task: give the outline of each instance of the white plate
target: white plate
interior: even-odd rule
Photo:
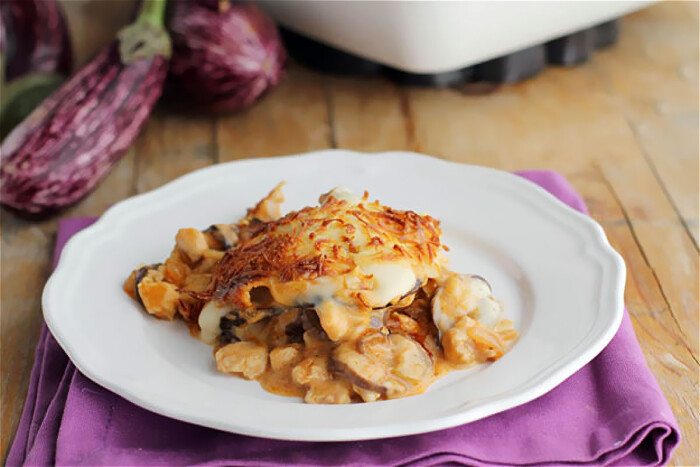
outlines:
[[[123,201],[108,210],[97,223],[72,237],[43,293],[43,307],[47,325],[78,368],[89,378],[138,405],[158,413],[189,422],[238,433],[279,439],[324,441],[381,438],[437,430],[469,422],[523,404],[549,391],[591,360],[611,340],[622,319],[625,264],[608,243],[601,227],[589,218],[567,207],[541,188],[515,175],[487,168],[457,164],[409,153],[362,154],[335,149],[292,157],[260,159],[221,164],[196,171],[151,192]],[[340,406],[306,405],[297,399],[276,396],[262,390],[259,384],[216,372],[211,348],[190,337],[182,322],[166,323],[147,316],[121,289],[122,281],[137,264],[162,261],[170,252],[177,229],[186,226],[203,228],[215,222],[232,222],[281,180],[287,180],[285,209],[296,209],[315,202],[320,193],[342,184],[360,193],[366,189],[385,204],[431,214],[441,221],[452,269],[486,276],[522,336],[513,349],[497,362],[466,371],[456,371],[434,384],[425,394],[398,400]]]

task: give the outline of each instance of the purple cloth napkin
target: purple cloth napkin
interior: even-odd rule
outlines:
[[[681,439],[676,421],[641,353],[626,311],[624,319],[615,338],[593,361],[552,391],[530,403],[469,424],[433,433],[382,440],[336,443],[275,441],[232,434],[193,425],[158,415],[138,407],[93,383],[77,371],[44,325],[42,330],[23,415],[7,461],[7,465],[185,465],[405,465],[459,464],[464,465],[567,465],[571,464],[654,465],[665,464]],[[586,212],[584,202],[561,175],[546,171],[527,171],[519,174],[538,184],[575,209]],[[60,221],[55,255],[71,235],[92,223],[93,219],[79,218]]]

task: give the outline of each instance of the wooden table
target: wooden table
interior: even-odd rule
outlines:
[[[684,437],[672,460],[676,465],[698,465],[698,18],[698,3],[668,2],[625,17],[618,46],[598,53],[590,63],[575,69],[549,69],[535,79],[482,96],[463,95],[459,91],[400,88],[382,79],[358,79],[323,76],[293,65],[283,85],[247,112],[220,118],[183,117],[156,112],[128,154],[95,193],[63,216],[100,215],[111,203],[161,185],[178,176],[209,164],[246,158],[290,154],[333,147],[363,151],[404,150],[419,151],[444,159],[505,169],[546,168],[561,171],[584,196],[594,218],[602,224],[613,246],[624,256],[628,269],[626,301],[641,347],[678,420]],[[41,323],[40,293],[50,271],[56,219],[36,224],[2,213],[2,452],[4,457],[20,417]]]

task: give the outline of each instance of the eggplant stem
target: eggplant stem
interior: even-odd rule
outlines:
[[[151,58],[157,55],[169,58],[171,54],[171,42],[168,34],[164,26],[164,17],[166,0],[144,0],[140,8],[136,21],[119,31],[118,35],[120,56],[123,64],[128,64],[143,58]]]
[[[150,23],[156,26],[162,26],[164,23],[164,15],[166,3],[166,0],[144,0],[142,4],[137,18],[137,22],[145,22]]]

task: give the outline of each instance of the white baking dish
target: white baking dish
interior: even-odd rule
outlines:
[[[337,1],[276,0],[257,3],[281,24],[301,34],[362,57],[406,71],[417,73],[439,73],[469,66],[605,22],[654,3],[649,0],[619,1],[537,1],[509,2],[487,1]]]

